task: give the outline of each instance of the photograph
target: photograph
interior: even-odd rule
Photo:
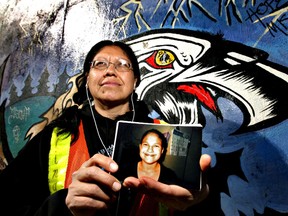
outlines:
[[[202,137],[202,126],[199,124],[189,125],[167,124],[142,123],[123,121],[119,121],[117,125],[116,130],[113,154],[113,159],[119,164],[119,170],[115,175],[121,183],[126,178],[131,176],[137,178],[148,177],[160,182],[171,185],[180,185],[183,187],[195,190],[201,190],[201,170],[199,164],[199,160],[201,155]],[[129,189],[123,188],[120,192],[118,203],[120,208],[130,209],[134,202],[142,202],[143,198]]]

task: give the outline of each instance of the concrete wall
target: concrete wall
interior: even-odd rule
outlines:
[[[0,72],[1,94],[0,98],[1,110],[0,126],[1,130],[0,169],[5,168],[5,163],[9,163],[27,141],[37,133],[65,107],[71,105],[70,98],[74,90],[74,78],[81,72],[83,60],[90,47],[102,39],[123,40],[130,44],[137,56],[142,70],[142,81],[137,90],[139,98],[146,101],[154,110],[153,117],[159,116],[171,123],[203,123],[203,152],[211,154],[213,161],[208,178],[212,193],[201,209],[209,215],[279,215],[288,213],[288,162],[287,103],[288,78],[287,74],[288,40],[287,2],[283,0],[251,0],[219,1],[197,0],[186,1],[182,0],[128,1],[66,0],[5,0],[0,2]]]

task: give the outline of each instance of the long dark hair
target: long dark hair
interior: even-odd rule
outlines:
[[[103,48],[107,46],[116,46],[123,50],[126,54],[132,64],[133,70],[134,75],[137,80],[136,86],[138,86],[140,81],[140,72],[138,63],[137,58],[132,49],[128,45],[124,43],[119,41],[104,40],[95,44],[90,50],[87,54],[83,66],[83,70],[81,74],[77,77],[76,82],[77,92],[73,96],[73,100],[76,104],[81,105],[87,100],[86,90],[87,76],[90,70],[91,63],[96,54]],[[78,106],[77,105],[70,107],[63,110],[61,115],[49,125],[52,127],[58,127],[61,129],[59,133],[66,133],[75,135],[73,141],[77,140],[79,134],[78,127],[80,123],[79,112]]]

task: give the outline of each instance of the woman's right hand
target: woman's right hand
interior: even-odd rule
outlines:
[[[100,154],[96,154],[85,162],[82,165],[77,171],[73,173],[72,179],[72,183],[68,186],[68,193],[66,199],[66,204],[69,209],[73,215],[77,216],[81,216],[83,215],[87,216],[94,215],[98,212],[103,212],[107,211],[111,203],[113,203],[117,198],[117,193],[121,188],[121,184],[114,176],[108,173],[115,173],[118,169],[118,165],[110,158],[106,156]]]

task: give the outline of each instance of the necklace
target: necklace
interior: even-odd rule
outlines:
[[[91,103],[88,93],[88,87],[86,87],[86,94],[90,109],[93,120],[97,134],[101,143],[101,144],[103,147],[106,153],[110,158],[111,156],[111,155],[105,145],[101,137],[98,127],[97,123],[92,107],[94,104]],[[133,92],[131,95],[131,101],[133,113],[132,120],[131,120],[133,123],[135,116],[135,111],[133,99]]]

